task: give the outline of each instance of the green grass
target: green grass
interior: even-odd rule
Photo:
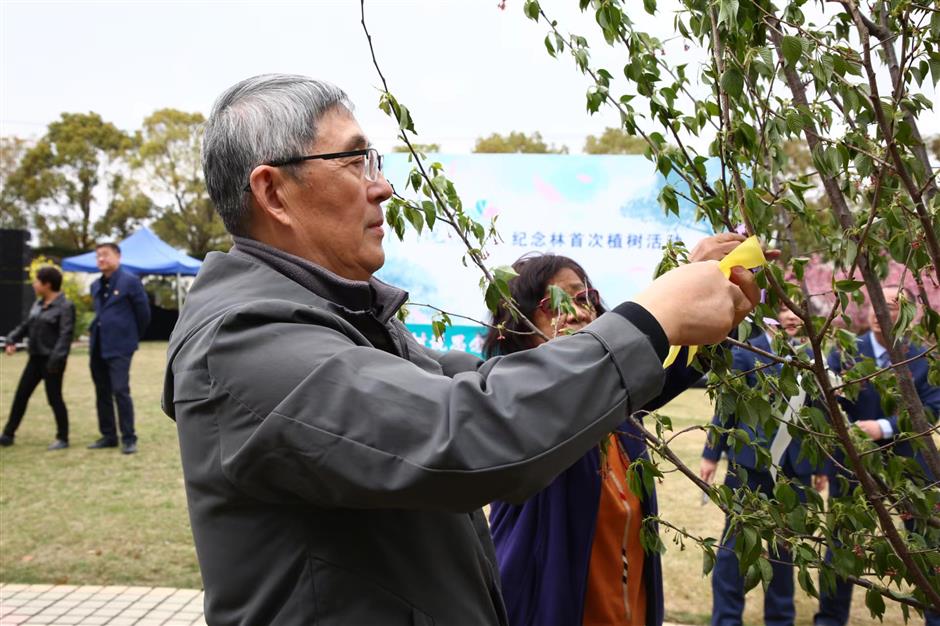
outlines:
[[[17,433],[15,446],[0,450],[0,581],[21,583],[104,584],[128,583],[196,588],[201,586],[186,508],[175,426],[160,410],[166,343],[145,343],[133,358],[131,375],[132,395],[135,405],[139,452],[125,457],[118,449],[88,450],[84,447],[98,437],[93,387],[89,372],[87,348],[75,348],[69,360],[63,389],[70,416],[70,449],[49,453],[44,449],[54,438],[55,424],[41,387],[34,392],[25,418]],[[13,356],[0,356],[0,417],[6,420],[19,375],[28,357],[22,351]]]
[[[140,441],[138,455],[124,456],[115,449],[91,451],[84,446],[98,437],[87,350],[75,348],[66,371],[65,394],[70,413],[72,449],[49,453],[44,448],[54,438],[55,424],[41,388],[35,392],[13,447],[0,449],[0,580],[13,583],[130,584],[199,588],[200,582],[187,513],[175,426],[159,409],[166,344],[148,342],[134,357],[131,378]],[[694,544],[681,551],[667,532],[663,537],[668,549],[664,562],[665,594],[668,619],[684,623],[707,624],[711,610],[710,580],[701,575],[702,556]],[[720,511],[711,504],[702,507],[700,493],[681,475],[670,472],[658,489],[662,516],[693,534],[718,537],[724,524]],[[712,411],[702,391],[692,390],[681,396],[662,411],[673,418],[676,429],[709,420]],[[20,352],[12,357],[0,356],[0,418],[5,419],[26,355]],[[696,472],[705,434],[695,430],[676,439],[673,448]],[[759,588],[749,594],[745,622],[750,625],[762,624],[762,593]],[[810,624],[817,603],[797,590],[798,625]],[[872,622],[862,602],[863,594],[856,593],[851,624],[860,626]],[[884,624],[902,624],[900,611],[890,606]]]

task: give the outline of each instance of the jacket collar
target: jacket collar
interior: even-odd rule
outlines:
[[[252,257],[261,261],[320,297],[355,312],[370,312],[383,324],[387,323],[408,298],[407,292],[387,284],[373,277],[366,281],[356,281],[343,278],[318,265],[274,247],[249,238],[236,236],[231,253]]]

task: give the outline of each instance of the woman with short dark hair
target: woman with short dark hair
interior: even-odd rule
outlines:
[[[658,552],[645,553],[640,537],[644,518],[657,515],[656,493],[636,494],[630,485],[652,484],[632,475],[631,463],[648,455],[643,434],[625,416],[621,427],[556,478],[548,487],[520,505],[497,501],[491,504],[490,522],[510,625],[660,626],[664,618],[661,563]],[[597,292],[583,268],[570,258],[552,254],[522,256],[513,266],[518,275],[509,281],[510,292],[522,314],[550,340],[576,332],[606,311]],[[533,348],[547,341],[531,331],[527,323],[501,307],[485,340],[484,353],[487,358]],[[701,373],[687,365],[686,347],[667,371],[663,394],[641,409],[648,412],[662,406],[701,377]],[[559,305],[559,293],[552,286],[569,294],[569,306]]]
[[[25,413],[29,399],[39,382],[43,380],[47,399],[53,411],[57,427],[55,440],[48,446],[47,450],[60,450],[68,447],[69,430],[67,409],[62,396],[62,384],[66,362],[70,350],[75,320],[75,306],[61,293],[62,273],[53,266],[44,266],[38,270],[32,286],[37,297],[26,320],[7,335],[5,348],[8,355],[12,355],[16,349],[14,345],[24,337],[28,338],[29,359],[22,373],[12,404],[9,418],[0,437],[0,447],[13,445],[15,433]]]

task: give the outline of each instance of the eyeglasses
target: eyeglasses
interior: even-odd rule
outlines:
[[[601,302],[599,292],[595,289],[591,288],[579,292],[572,297],[573,304],[579,307],[592,310],[598,308]],[[545,297],[539,303],[537,308],[550,315],[560,312],[552,308],[551,297]]]
[[[379,175],[383,169],[383,157],[374,147],[356,150],[325,154],[301,156],[269,161],[261,164],[273,167],[280,167],[312,160],[328,160],[360,156],[364,157],[363,162],[363,177],[367,180],[372,182],[377,181]],[[244,191],[250,191],[250,183],[245,186]]]

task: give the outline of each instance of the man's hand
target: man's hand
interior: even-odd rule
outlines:
[[[716,472],[717,466],[717,462],[702,457],[700,467],[700,478],[705,482],[712,485]]]
[[[667,272],[658,278],[634,299],[655,317],[668,337],[670,345],[702,345],[718,343],[759,303],[760,290],[752,273],[742,267],[735,267],[732,271],[730,280],[725,278],[716,260],[686,264]]]
[[[736,233],[727,232],[706,237],[700,240],[689,253],[689,260],[693,262],[712,260],[719,261],[747,238]]]
[[[828,476],[824,474],[820,474],[816,475],[813,475],[813,485],[814,489],[818,492],[822,492],[827,488],[828,484]]]
[[[861,420],[854,422],[855,426],[859,427],[870,439],[875,440],[883,439],[884,436],[880,424],[875,420]]]
[[[5,351],[7,355],[12,355],[16,352],[16,348],[14,344],[6,344],[5,347]]]

